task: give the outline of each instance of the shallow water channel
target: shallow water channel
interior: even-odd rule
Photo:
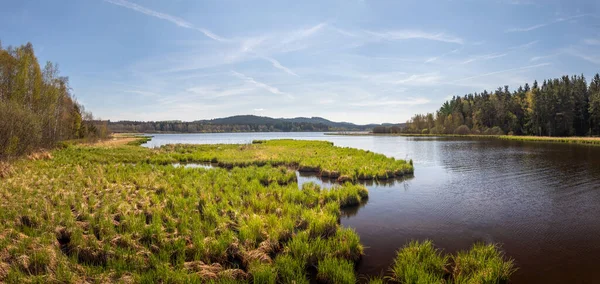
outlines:
[[[473,139],[364,136],[332,136],[321,133],[237,133],[233,134],[184,134],[156,135],[147,146],[153,147],[171,143],[211,144],[216,143],[249,143],[255,139],[269,139],[288,138],[332,141],[337,145],[369,150],[401,159],[412,158],[415,166],[414,177],[406,180],[383,184],[371,183],[366,185],[369,190],[368,203],[345,212],[340,223],[356,230],[366,248],[364,257],[358,267],[358,274],[379,275],[386,272],[397,250],[411,239],[432,239],[435,245],[447,252],[468,249],[473,242],[479,241],[499,243],[508,256],[514,259],[519,269],[512,278],[512,283],[594,283],[598,282],[597,271],[600,264],[600,147],[594,146]],[[319,178],[299,176],[299,182],[312,181],[319,182]]]

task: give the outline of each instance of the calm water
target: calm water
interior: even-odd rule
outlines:
[[[430,138],[353,136],[330,136],[318,133],[237,133],[222,134],[155,135],[149,146],[157,146],[170,143],[248,143],[255,139],[288,138],[332,141],[339,146],[347,146],[374,151],[397,158],[414,159],[415,171],[414,178],[385,185],[367,185],[370,191],[368,203],[345,214],[341,224],[356,229],[366,247],[366,254],[358,268],[360,274],[378,275],[387,271],[397,249],[412,239],[431,239],[439,247],[449,252],[466,249],[474,242],[479,241],[501,243],[507,255],[515,259],[519,269],[512,279],[514,283],[597,283],[600,264],[600,147],[509,141]]]

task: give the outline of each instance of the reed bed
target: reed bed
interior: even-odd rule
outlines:
[[[361,259],[363,248],[356,232],[339,226],[340,208],[359,204],[368,198],[368,191],[361,185],[346,183],[325,189],[311,182],[298,189],[295,171],[283,163],[260,162],[250,163],[250,157],[264,155],[283,161],[295,145],[276,144],[281,153],[273,154],[270,148],[245,152],[238,149],[243,146],[164,147],[154,150],[131,145],[106,147],[75,145],[68,146],[43,159],[22,159],[3,165],[0,189],[0,282],[15,283],[65,283],[88,282],[163,283],[308,283],[312,277],[317,277],[325,282],[354,279],[354,264]],[[170,162],[200,161],[195,157],[208,157],[232,163],[243,160],[244,166],[209,169],[177,167]],[[329,149],[315,156],[314,161],[333,160],[344,155],[327,158],[336,151]],[[309,142],[301,144],[309,151],[332,147],[320,143]],[[242,152],[245,160],[235,159],[237,152]],[[334,270],[340,262],[344,264],[343,271]],[[335,148],[345,154],[353,152],[349,149]],[[317,276],[311,276],[311,271],[320,271]],[[369,161],[363,157],[352,162]]]
[[[387,278],[390,282],[411,284],[424,283],[454,283],[458,284],[467,283],[507,283],[510,277],[516,270],[513,261],[505,258],[498,246],[491,244],[476,243],[467,251],[461,251],[453,255],[446,255],[440,250],[435,248],[431,241],[426,240],[422,242],[412,241],[398,251],[395,261],[390,269],[392,276]]]

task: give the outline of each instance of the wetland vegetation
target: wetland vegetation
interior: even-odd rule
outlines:
[[[361,279],[356,275],[355,266],[365,252],[359,237],[352,229],[341,227],[339,223],[342,208],[356,206],[368,199],[368,191],[363,185],[350,182],[363,178],[385,178],[412,173],[411,163],[356,149],[336,147],[329,142],[282,140],[274,140],[245,145],[170,145],[155,149],[140,148],[138,140],[124,145],[93,146],[85,145],[70,145],[34,159],[22,159],[14,161],[0,184],[2,235],[0,239],[0,280],[8,282],[87,282],[175,283],[190,282],[233,283],[308,283],[312,280],[324,283],[353,283]],[[327,189],[310,182],[298,189],[295,168],[309,170],[315,173],[338,172],[340,177],[347,176],[349,181]],[[178,167],[171,163],[202,162],[215,162],[221,166],[210,169]],[[401,257],[409,263],[423,261],[421,256]],[[395,277],[384,280],[409,283],[394,272]],[[470,262],[487,261],[483,258]]]

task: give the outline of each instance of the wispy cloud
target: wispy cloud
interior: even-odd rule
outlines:
[[[564,52],[572,56],[577,57],[586,61],[596,64],[600,64],[600,54],[599,54],[595,51],[592,52],[588,51],[583,51],[575,47],[569,47],[564,49]]]
[[[270,92],[273,94],[281,95],[285,96],[289,98],[293,98],[293,96],[292,95],[285,92],[281,91],[277,88],[261,82],[257,81],[253,78],[245,75],[241,73],[235,71],[231,71],[231,74],[236,77],[245,81],[246,82],[251,84],[257,87],[261,88]]]
[[[551,65],[551,63],[542,63],[540,64],[532,65],[515,68],[508,69],[497,71],[492,72],[474,76],[464,78],[453,81],[450,83],[455,83],[473,79],[489,76],[508,72],[512,72],[517,71],[529,69],[542,67]]]
[[[447,56],[451,54],[453,54],[458,52],[462,49],[454,49],[449,52],[442,54],[438,56],[428,58],[424,63],[430,63]]]
[[[461,38],[443,33],[434,33],[416,30],[397,30],[395,31],[366,31],[371,35],[381,39],[388,40],[399,40],[418,39],[422,39],[436,41],[451,43],[461,44],[465,41]]]
[[[536,41],[531,41],[527,43],[520,45],[509,47],[510,50],[514,50],[525,49],[529,48],[534,45],[538,43],[540,41],[538,40],[534,40]]]
[[[412,106],[417,105],[426,104],[430,102],[430,100],[425,98],[415,98],[417,99],[401,100],[392,100],[386,99],[378,100],[374,100],[349,103],[350,106],[368,107],[381,106],[392,106],[405,105]]]
[[[264,59],[272,63],[273,67],[274,67],[287,73],[294,76],[298,76],[297,74],[288,68],[284,66],[278,61],[273,58],[269,57],[264,57]]]
[[[123,0],[103,0],[106,2],[123,7],[157,18],[168,21],[180,27],[196,30],[202,32],[206,36],[214,40],[219,41],[226,41],[226,39],[219,36],[204,28],[198,28],[189,22],[185,20],[178,17],[156,11],[142,6],[135,3],[130,2]]]
[[[581,15],[577,15],[564,18],[558,18],[550,22],[540,24],[532,25],[534,26],[515,28],[508,29],[504,32],[508,33],[515,32],[526,32],[536,30],[540,28],[546,27],[546,26],[578,18],[590,15],[588,14],[579,14]]]
[[[495,53],[494,54],[490,54],[475,56],[464,61],[459,64],[468,64],[477,61],[484,61],[493,59],[503,57],[507,55],[507,53],[501,53],[503,54]]]
[[[404,85],[423,85],[432,84],[436,83],[440,81],[442,77],[439,74],[435,73],[428,73],[424,74],[414,74],[406,78],[399,80],[395,81],[395,84]]]
[[[539,56],[535,56],[530,59],[531,62],[540,61],[540,60],[552,58],[562,54],[564,52],[557,52],[553,54]]]
[[[589,39],[584,39],[583,42],[588,45],[600,45],[600,39],[588,38]]]

